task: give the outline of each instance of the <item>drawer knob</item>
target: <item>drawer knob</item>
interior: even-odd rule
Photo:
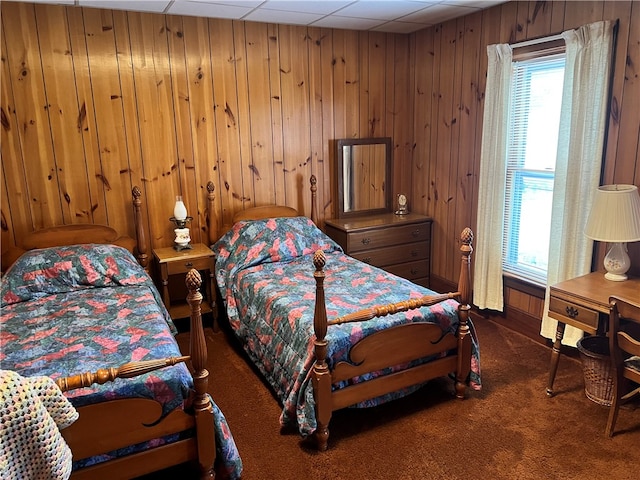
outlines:
[[[371,264],[371,257],[366,257],[362,259],[362,261],[368,264]]]
[[[418,237],[420,235],[420,231],[421,230],[417,229],[413,231],[412,234],[413,237]]]
[[[575,319],[578,315],[579,312],[578,311],[575,307],[571,306],[567,306],[565,310],[568,317]]]
[[[187,262],[186,264],[185,262],[185,267],[190,268],[194,265],[193,264],[192,262]]]
[[[411,252],[411,256],[414,257],[418,256],[418,253],[420,253],[416,250],[412,250]]]
[[[418,272],[418,270],[414,268],[411,269],[411,274],[414,275],[416,275]]]
[[[362,244],[367,245],[371,242],[370,238],[364,238],[361,240]]]

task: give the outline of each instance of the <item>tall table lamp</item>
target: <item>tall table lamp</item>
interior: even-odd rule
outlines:
[[[604,266],[607,272],[604,278],[614,281],[623,281],[627,279],[626,273],[631,265],[626,243],[629,242],[640,241],[640,196],[636,185],[628,185],[619,184],[600,186],[597,190],[584,232],[587,237],[595,240],[609,243],[610,247],[604,259]]]

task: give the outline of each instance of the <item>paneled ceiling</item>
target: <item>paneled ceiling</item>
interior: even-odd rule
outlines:
[[[505,0],[296,0],[105,0],[28,0],[34,3],[48,3],[123,10],[243,20],[249,21],[356,30],[365,30],[398,33],[410,33],[450,19],[466,15],[505,2]]]

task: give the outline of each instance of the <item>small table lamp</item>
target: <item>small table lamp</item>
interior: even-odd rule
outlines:
[[[192,219],[192,217],[187,215],[187,211],[181,196],[176,196],[176,202],[174,206],[174,215],[169,219],[177,226],[174,230],[175,237],[174,244],[174,249],[179,251],[193,248],[190,244],[190,232],[187,225]]]
[[[586,236],[594,240],[606,242],[611,244],[604,260],[604,266],[607,271],[605,278],[614,281],[623,281],[627,279],[626,273],[629,269],[631,264],[627,249],[626,242],[640,241],[640,197],[636,185],[624,185],[620,184],[600,186],[597,190],[584,232]]]

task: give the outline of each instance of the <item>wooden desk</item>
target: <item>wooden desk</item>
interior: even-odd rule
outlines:
[[[604,278],[604,272],[594,272],[589,274],[559,283],[550,287],[549,310],[549,316],[558,321],[555,340],[553,345],[547,391],[548,396],[553,396],[553,386],[560,357],[561,341],[564,335],[565,325],[570,325],[592,335],[598,334],[602,335],[606,334],[609,314],[609,297],[614,295],[633,300],[640,301],[640,278],[630,278],[626,281],[620,282],[610,281]]]

